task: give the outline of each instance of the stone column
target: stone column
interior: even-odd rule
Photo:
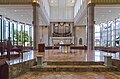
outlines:
[[[50,46],[50,37],[51,31],[49,30],[51,30],[49,25],[48,28],[48,46]]]
[[[110,67],[112,66],[112,56],[104,56],[104,65]]]
[[[39,4],[37,2],[33,2],[32,7],[33,5],[33,27],[34,31],[33,29],[34,35],[34,39],[33,37],[34,43],[34,50],[37,50],[38,48],[38,44],[40,40],[40,35],[39,22]]]
[[[88,31],[87,29],[88,33],[88,50],[94,50],[94,7],[95,5],[91,3],[89,5],[88,3],[87,12],[87,23]]]

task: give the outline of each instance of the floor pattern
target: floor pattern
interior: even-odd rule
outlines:
[[[76,73],[70,72],[28,72],[25,74],[20,76],[20,77],[14,79],[120,79],[120,72],[74,72]]]

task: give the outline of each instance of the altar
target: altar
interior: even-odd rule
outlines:
[[[59,44],[59,49],[61,53],[70,53],[70,45],[72,44]]]
[[[55,45],[59,46],[59,49],[61,53],[70,53],[70,47],[73,43],[72,44],[73,37],[53,37],[52,39],[53,45]]]

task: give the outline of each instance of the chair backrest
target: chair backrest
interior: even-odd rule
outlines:
[[[11,50],[13,47],[12,43],[10,43],[12,42],[8,40],[6,46],[7,44],[7,50]]]
[[[0,46],[3,54],[4,51],[5,53],[5,50],[6,46],[4,42],[0,42]]]

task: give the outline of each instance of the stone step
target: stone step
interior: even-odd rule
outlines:
[[[30,71],[34,71],[45,72],[99,72],[112,71],[117,71],[117,68],[115,67],[108,67],[101,65],[92,65],[88,66],[90,65],[86,66],[76,66],[62,65],[45,65],[41,66],[35,66],[31,68],[30,67]]]
[[[89,61],[43,61],[44,64],[51,65],[88,65],[86,66],[91,65],[104,65],[104,62],[100,61],[102,62]]]

